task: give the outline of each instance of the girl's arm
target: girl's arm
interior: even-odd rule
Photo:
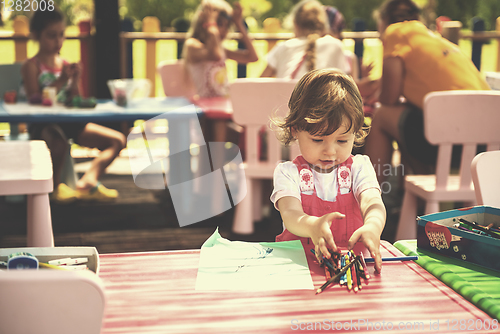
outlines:
[[[399,104],[399,99],[403,94],[404,66],[403,60],[399,57],[389,57],[383,59],[383,71],[381,81],[381,89],[380,93],[379,100],[382,104],[390,105],[394,105]]]
[[[194,38],[189,38],[186,42],[186,58],[187,62],[195,63],[203,61],[217,61],[224,58],[224,51],[218,27],[216,22],[219,12],[211,7],[206,7],[203,13],[199,14],[206,17],[204,26],[206,27],[207,37],[205,44]]]
[[[246,29],[243,23],[242,10],[241,4],[238,2],[233,3],[233,20],[237,29],[242,35],[242,40],[246,48],[241,50],[231,50],[225,49],[227,58],[237,61],[239,63],[245,63],[254,62],[258,60],[258,56],[250,38],[249,37]]]
[[[31,61],[26,61],[21,68],[21,72],[23,83],[24,88],[26,93],[26,96],[28,100],[33,96],[40,93],[40,87],[38,83],[38,69],[35,63]]]
[[[359,203],[364,222],[364,225],[355,231],[349,240],[348,246],[351,250],[359,239],[370,252],[371,256],[375,259],[375,269],[379,272],[381,271],[382,263],[379,247],[380,243],[380,236],[384,228],[386,219],[386,211],[379,190],[374,188],[370,188],[361,193]]]
[[[370,104],[377,102],[379,98],[380,90],[380,79],[372,79],[369,77],[363,77],[356,82],[357,85],[364,102]]]
[[[310,216],[304,213],[301,202],[297,198],[290,196],[280,198],[277,202],[277,206],[279,210],[285,226],[288,231],[300,237],[311,238],[315,246],[316,256],[321,263],[322,253],[326,258],[330,258],[330,254],[327,248],[331,248],[334,251],[338,251],[330,228],[333,219],[338,219],[346,216],[338,212],[333,212],[320,217]]]

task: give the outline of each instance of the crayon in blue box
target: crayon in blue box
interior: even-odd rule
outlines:
[[[421,249],[467,262],[473,263],[493,270],[500,271],[500,239],[486,233],[478,233],[477,230],[482,230],[486,228],[492,231],[500,230],[500,209],[487,206],[477,206],[466,208],[453,210],[425,215],[417,218],[417,247]],[[477,228],[470,230],[463,228],[458,228],[457,225],[463,224],[462,221],[472,224],[476,224]]]

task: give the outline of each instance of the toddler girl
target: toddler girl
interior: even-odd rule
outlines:
[[[374,169],[368,157],[361,155],[352,156],[351,152],[354,146],[360,146],[367,133],[367,129],[363,127],[364,119],[362,100],[356,85],[350,76],[341,73],[337,70],[322,69],[309,72],[303,76],[297,84],[289,101],[289,113],[284,120],[275,120],[278,126],[280,139],[286,146],[297,139],[302,155],[291,161],[280,163],[276,168],[274,174],[274,188],[271,199],[281,214],[285,229],[276,239],[277,241],[292,240],[301,240],[306,250],[314,247],[319,261],[323,256],[330,258],[328,248],[337,251],[337,244],[344,244],[351,250],[357,241],[361,241],[375,259],[375,269],[381,271],[381,258],[379,249],[380,237],[385,224],[386,213],[381,197],[381,193]]]

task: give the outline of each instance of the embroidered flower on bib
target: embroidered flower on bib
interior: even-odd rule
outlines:
[[[346,166],[340,166],[338,172],[338,183],[339,189],[341,194],[344,194],[349,193],[351,186],[351,176],[350,169]]]
[[[304,168],[300,172],[300,188],[301,192],[312,192],[314,189],[314,184],[312,171]]]

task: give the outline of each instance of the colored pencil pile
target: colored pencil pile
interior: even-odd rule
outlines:
[[[469,232],[472,232],[481,235],[492,237],[496,239],[500,239],[500,230],[496,228],[493,227],[493,224],[487,225],[489,226],[484,226],[480,225],[475,222],[472,222],[462,218],[457,219],[460,222],[453,225],[455,228]]]
[[[325,273],[327,280],[316,292],[316,294],[320,293],[331,284],[337,282],[341,285],[345,285],[347,289],[356,292],[362,288],[362,284],[361,279],[365,279],[365,283],[370,278],[364,258],[362,253],[356,256],[352,250],[344,254],[330,251],[331,257],[330,259],[323,257],[323,265],[325,269]],[[314,253],[314,249],[310,251]]]

